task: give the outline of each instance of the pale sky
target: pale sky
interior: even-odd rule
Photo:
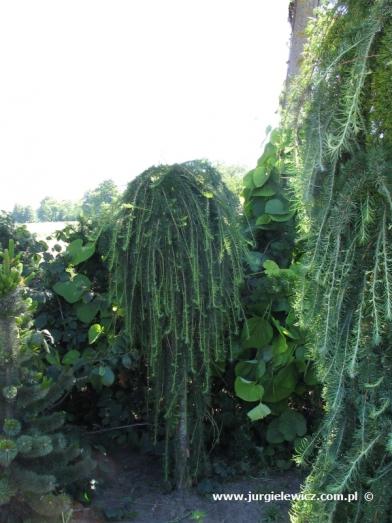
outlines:
[[[288,0],[22,0],[14,1],[0,0],[0,170],[1,176],[0,209],[11,210],[15,203],[37,205],[46,195],[59,199],[80,199],[85,191],[110,178],[122,186],[152,164],[180,162],[198,158],[252,166],[260,154],[267,124],[276,124],[279,96],[285,76],[288,53],[289,25],[287,21]]]

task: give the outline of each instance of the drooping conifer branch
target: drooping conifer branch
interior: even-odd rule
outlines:
[[[310,328],[310,349],[315,359],[324,389],[325,413],[322,426],[312,440],[301,442],[297,460],[309,462],[311,452],[315,453],[312,469],[304,488],[306,493],[346,493],[358,491],[358,503],[303,501],[295,503],[291,520],[296,523],[385,522],[390,520],[389,507],[392,502],[392,476],[385,473],[391,466],[392,413],[391,409],[392,385],[388,377],[392,370],[391,273],[392,239],[392,146],[391,75],[384,73],[392,47],[392,4],[390,0],[340,0],[332,6],[326,2],[313,24],[303,73],[293,90],[292,108],[298,109],[300,99],[303,103],[298,113],[290,113],[290,103],[286,113],[287,128],[294,127],[293,186],[301,220],[300,229],[308,236],[307,274],[299,291],[299,310],[304,325]],[[363,494],[370,490],[374,496],[373,504],[364,501]]]

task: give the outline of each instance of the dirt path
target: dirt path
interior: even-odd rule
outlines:
[[[159,460],[153,457],[122,452],[105,463],[109,471],[109,478],[105,485],[99,489],[91,508],[76,507],[74,517],[75,523],[102,523],[106,521],[133,523],[189,523],[193,522],[208,523],[288,523],[288,504],[284,502],[213,501],[210,494],[203,495],[195,488],[179,492],[175,490],[166,494],[161,478],[161,470]],[[294,493],[299,491],[300,478],[296,470],[270,476],[261,474],[258,478],[253,477],[227,482],[212,481],[210,485],[215,493],[243,493],[247,498],[249,491],[256,493],[264,493],[279,492]]]

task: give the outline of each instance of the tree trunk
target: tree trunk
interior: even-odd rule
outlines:
[[[188,420],[188,375],[185,363],[183,366],[183,387],[181,393],[181,398],[179,408],[179,419],[177,433],[176,465],[176,485],[178,489],[183,489],[190,486],[189,461],[189,443]]]
[[[314,9],[319,6],[320,0],[294,0],[290,3],[289,14],[289,18],[292,28],[292,32],[289,57],[286,84],[288,89],[288,85],[293,77],[294,77],[299,73],[301,65],[303,50],[307,39],[305,31],[309,18],[313,16]]]
[[[14,417],[14,411],[15,397],[7,397],[7,390],[18,382],[18,369],[15,361],[17,356],[18,346],[18,335],[16,321],[15,317],[18,310],[18,306],[19,296],[17,292],[13,292],[7,296],[0,299],[0,382],[3,389],[3,395],[5,394],[5,398],[0,399],[0,423],[2,428],[5,419]]]

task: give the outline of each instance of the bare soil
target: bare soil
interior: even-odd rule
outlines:
[[[105,467],[108,471],[106,482],[98,490],[91,507],[85,508],[80,505],[75,507],[73,523],[102,523],[109,521],[132,523],[189,523],[197,521],[201,523],[289,523],[288,511],[290,506],[287,502],[237,501],[213,501],[210,493],[203,496],[197,488],[167,492],[163,483],[161,466],[158,458],[132,452],[120,451],[113,456],[105,458]],[[261,472],[259,477],[244,477],[231,481],[212,480],[215,492],[220,493],[265,493],[278,492],[294,493],[299,491],[301,477],[296,469],[281,473]]]

